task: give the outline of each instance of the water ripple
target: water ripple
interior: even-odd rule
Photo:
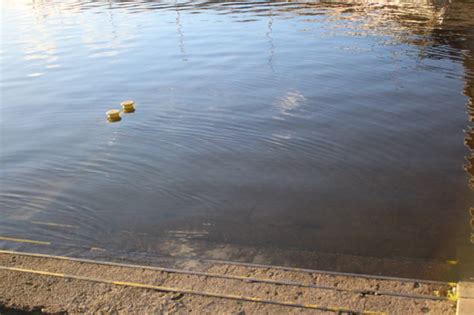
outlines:
[[[337,252],[352,252],[363,248],[365,254],[378,255],[381,241],[398,256],[452,259],[460,240],[467,240],[468,228],[462,229],[465,210],[472,200],[461,165],[472,176],[472,156],[465,151],[472,148],[472,131],[465,113],[472,114],[474,71],[474,7],[472,3],[411,1],[251,1],[25,1],[3,0],[1,66],[1,143],[0,232],[19,236],[53,238],[84,244],[116,244],[115,236],[132,247],[155,248],[154,240],[160,237],[185,239],[192,252],[193,241],[259,244],[307,250],[333,249]],[[105,111],[117,107],[125,99],[137,100],[137,112],[123,116],[119,123],[106,123]],[[421,247],[419,231],[428,231]],[[66,232],[60,226],[81,226]],[[145,233],[151,237],[137,237],[135,233]]]

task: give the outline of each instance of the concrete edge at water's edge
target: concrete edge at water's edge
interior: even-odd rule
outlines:
[[[470,315],[474,314],[474,281],[469,282],[462,282],[458,283],[457,288],[458,293],[457,310],[456,315]]]
[[[284,270],[270,266],[250,266],[226,264],[209,264],[199,271],[192,268],[176,269],[165,267],[158,261],[151,265],[134,265],[124,262],[97,261],[61,256],[0,251],[0,312],[17,311],[35,313],[76,313],[117,312],[199,314],[208,313],[249,314],[324,314],[346,312],[350,313],[403,314],[456,314],[456,304],[449,296],[456,284],[451,283],[422,281],[411,279],[379,279],[347,274],[328,274],[319,271],[299,270]]]

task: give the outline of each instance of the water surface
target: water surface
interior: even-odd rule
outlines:
[[[408,276],[450,278],[464,277],[473,259],[469,208],[474,205],[469,179],[472,141],[470,117],[474,92],[474,3],[464,2],[310,2],[258,1],[1,1],[1,73],[0,236],[49,242],[53,253],[69,254],[95,247],[106,249],[105,256],[134,252],[279,264],[292,266]],[[137,111],[112,124],[105,121],[105,112],[128,98],[137,101]],[[0,248],[33,251],[43,245],[0,240]]]

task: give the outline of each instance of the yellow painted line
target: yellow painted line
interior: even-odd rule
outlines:
[[[19,268],[11,267],[6,267],[0,266],[0,269],[7,269],[13,271],[29,273],[43,275],[47,276],[64,277],[62,278],[66,277],[66,275],[61,273],[56,273],[45,271],[36,270],[30,269]]]
[[[43,245],[51,245],[51,242],[41,241],[25,239],[16,238],[0,236],[0,240],[7,241],[17,242],[24,243],[29,243]]]
[[[132,282],[118,281],[96,278],[59,273],[38,270],[18,268],[14,267],[0,266],[0,270],[5,270],[49,276],[102,283],[108,283],[108,284],[146,289],[150,289],[163,292],[169,292],[185,294],[205,296],[208,297],[229,299],[243,301],[277,305],[301,308],[322,310],[325,311],[339,312],[343,311],[347,312],[351,312],[351,310],[335,307],[329,307],[312,304],[300,304],[291,302],[283,301],[266,300],[260,298],[236,295],[215,293],[202,291],[198,291],[161,286]],[[384,314],[383,312],[363,311],[362,314]]]
[[[30,222],[33,224],[40,225],[55,226],[59,227],[74,228],[78,228],[78,226],[65,224],[61,224],[52,222],[32,221]]]
[[[256,278],[234,275],[223,275],[212,273],[178,269],[133,264],[121,263],[70,257],[35,253],[22,252],[0,249],[0,254],[20,255],[25,256],[41,258],[59,259],[82,263],[96,264],[101,265],[119,267],[150,270],[171,273],[183,274],[208,277],[213,278],[218,278],[243,281],[253,283],[261,283],[277,285],[295,286],[323,290],[330,290],[342,292],[359,293],[363,292],[359,290],[341,289],[332,287],[298,283],[290,281],[286,281]],[[377,292],[378,295],[382,295],[417,299],[442,300],[449,299],[446,297],[441,297],[439,293],[434,292],[434,295],[418,295],[398,293],[388,292]],[[444,283],[443,284],[451,286],[456,286],[456,283]],[[106,251],[105,249],[96,248],[95,250],[101,250]]]
[[[455,265],[458,264],[458,260],[448,260],[445,262],[451,265]]]
[[[24,239],[8,237],[0,236],[0,241],[9,241],[23,243],[27,243],[41,245],[55,245],[64,246],[69,247],[67,246],[74,247],[79,247],[83,248],[88,249],[91,251],[105,251],[107,250],[102,248],[96,247],[90,247],[72,244],[64,243],[54,243],[47,241],[40,241],[36,240]],[[55,258],[62,257],[60,256],[59,256]]]

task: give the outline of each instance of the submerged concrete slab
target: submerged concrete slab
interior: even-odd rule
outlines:
[[[456,304],[445,298],[452,287],[450,283],[407,279],[391,279],[349,274],[333,274],[320,271],[299,269],[287,269],[275,266],[241,265],[216,261],[202,269],[181,269],[162,267],[159,262],[149,265],[134,265],[118,262],[98,261],[31,253],[23,253],[0,250],[0,313],[4,309],[13,311],[40,309],[48,313],[114,313],[118,312],[144,314],[148,313],[197,314],[329,314],[339,313],[356,314],[362,313],[385,314],[420,314],[424,313],[454,315]]]
[[[457,287],[458,293],[457,311],[456,315],[470,315],[474,314],[474,282],[460,282]]]

